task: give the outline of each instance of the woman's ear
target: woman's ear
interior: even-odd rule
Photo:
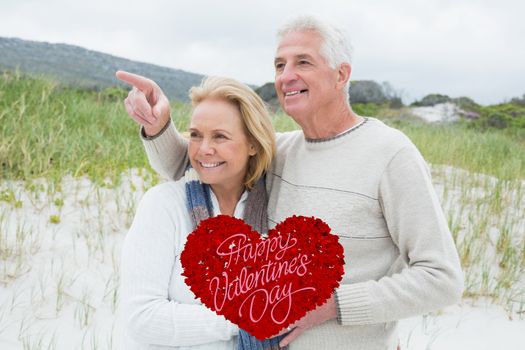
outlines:
[[[257,150],[255,146],[251,143],[249,145],[249,150],[248,154],[251,156],[255,156],[253,155],[257,154]]]

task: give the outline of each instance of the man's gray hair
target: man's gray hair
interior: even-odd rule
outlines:
[[[312,15],[302,15],[291,18],[278,29],[277,36],[279,41],[287,34],[293,32],[298,32],[311,31],[319,34],[322,40],[321,49],[321,54],[332,69],[337,69],[341,63],[346,63],[351,64],[352,53],[352,49],[349,38],[347,36],[345,31],[334,25],[326,22]],[[348,80],[345,91],[346,97],[348,97],[350,85],[350,80]]]

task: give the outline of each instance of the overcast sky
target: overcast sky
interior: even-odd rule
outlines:
[[[0,0],[0,36],[58,43],[67,43],[127,58],[203,74],[230,76],[250,84],[259,85],[273,80],[273,57],[275,50],[275,30],[288,16],[304,13],[318,14],[342,26],[349,32],[354,51],[352,80],[370,79],[380,82],[387,81],[400,91],[406,103],[430,93],[443,93],[452,97],[468,96],[483,104],[497,103],[525,93],[525,1],[519,0],[319,0],[315,1],[195,0],[182,1],[168,0],[84,0]]]

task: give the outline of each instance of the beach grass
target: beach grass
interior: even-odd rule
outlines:
[[[48,80],[30,78],[15,72],[4,72],[0,79],[0,143],[1,179],[30,179],[44,177],[58,180],[67,174],[75,176],[87,175],[95,181],[108,178],[115,180],[124,169],[148,167],[146,157],[139,139],[137,126],[125,113],[122,102],[126,92],[115,88],[102,91],[88,91],[62,87]],[[378,117],[400,129],[408,135],[421,151],[427,161],[433,164],[446,164],[473,172],[486,174],[508,180],[525,178],[525,140],[508,132],[497,130],[480,131],[460,125],[432,125],[408,122],[408,112],[405,119],[393,119],[385,110],[378,110]],[[187,129],[191,107],[185,104],[174,103],[172,107],[172,119],[179,130],[183,131]],[[272,117],[277,131],[293,130],[299,128],[290,117],[280,113]]]

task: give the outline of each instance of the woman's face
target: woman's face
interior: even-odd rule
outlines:
[[[243,128],[240,112],[234,104],[221,99],[209,99],[202,100],[194,109],[190,124],[190,138],[188,153],[192,167],[197,171],[202,182],[210,185],[232,187],[242,184],[246,173],[249,157],[256,153],[255,149],[248,140]]]

